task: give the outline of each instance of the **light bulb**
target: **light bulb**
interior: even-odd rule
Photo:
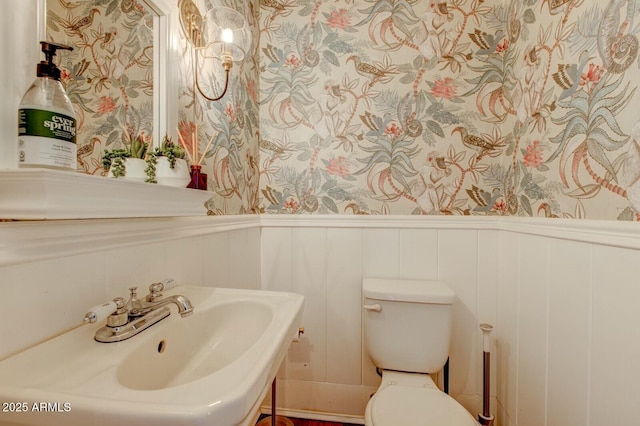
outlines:
[[[223,42],[228,43],[233,43],[233,32],[230,28],[226,28],[222,30],[222,32],[221,37]]]

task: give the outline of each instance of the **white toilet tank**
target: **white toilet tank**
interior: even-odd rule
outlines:
[[[375,365],[381,369],[423,373],[434,373],[441,370],[448,357],[452,323],[452,305],[455,299],[455,293],[442,282],[436,281],[364,278],[363,283],[363,293],[365,300],[365,315],[364,319],[365,345],[368,352]]]

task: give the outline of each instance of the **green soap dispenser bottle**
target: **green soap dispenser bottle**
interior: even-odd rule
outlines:
[[[77,167],[76,120],[73,106],[60,81],[60,70],[52,61],[58,49],[73,50],[72,47],[48,42],[40,42],[42,51],[46,57],[46,61],[41,61],[37,66],[37,78],[24,95],[19,106],[18,121],[18,166],[22,168],[33,167],[63,170],[76,172]]]

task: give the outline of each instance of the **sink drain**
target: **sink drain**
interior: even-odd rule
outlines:
[[[163,353],[166,348],[166,344],[165,340],[163,340],[159,342],[157,349],[158,353]]]

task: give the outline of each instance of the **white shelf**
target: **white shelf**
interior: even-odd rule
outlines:
[[[173,187],[84,174],[43,169],[23,169],[11,170],[0,170],[0,219],[32,220],[55,219],[88,219],[191,216],[204,216],[208,213],[204,203],[211,198],[212,192]]]

